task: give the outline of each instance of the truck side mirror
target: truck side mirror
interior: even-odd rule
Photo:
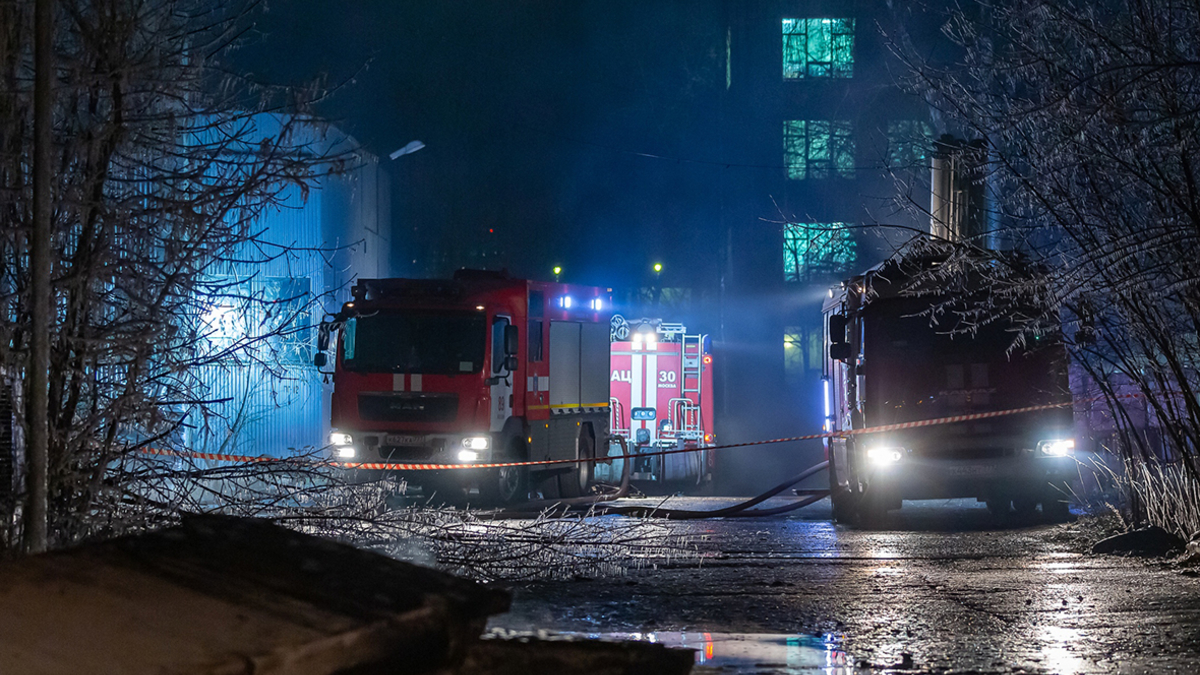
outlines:
[[[839,314],[830,314],[828,321],[829,335],[831,343],[845,343],[846,327],[847,323],[845,315]]]
[[[829,355],[830,359],[840,361],[847,361],[851,356],[851,347],[849,343],[843,342],[834,342],[829,345]]]
[[[510,324],[504,327],[504,351],[506,355],[514,355],[518,353],[518,327]],[[516,368],[510,368],[511,371]]]
[[[323,352],[316,352],[313,358],[313,362],[314,366],[318,368],[324,368],[327,364],[327,355]]]
[[[323,322],[318,326],[317,345],[318,352],[323,352],[328,350],[330,341],[330,323]]]
[[[504,358],[504,368],[510,372],[514,372],[518,367],[518,357],[511,355]]]

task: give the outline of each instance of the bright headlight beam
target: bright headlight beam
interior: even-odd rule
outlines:
[[[353,441],[351,435],[347,433],[334,431],[330,433],[329,441],[331,445],[338,446],[346,446],[351,445]]]
[[[336,453],[339,458],[344,459],[354,458],[356,455],[356,449],[352,446],[345,446],[336,448]]]
[[[479,437],[468,437],[463,439],[462,444],[464,449],[471,450],[486,450],[490,445],[490,439],[484,435]]]
[[[480,454],[472,450],[467,450],[463,449],[458,454],[458,460],[461,462],[472,462],[477,461]]]
[[[1038,445],[1038,448],[1042,454],[1054,457],[1062,457],[1070,455],[1073,452],[1075,445],[1074,439],[1057,439],[1041,441]]]
[[[877,465],[889,465],[899,462],[903,456],[903,451],[901,448],[889,447],[881,447],[868,449],[867,456],[870,462]]]

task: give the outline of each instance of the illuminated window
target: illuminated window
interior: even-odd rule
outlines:
[[[932,146],[932,130],[926,122],[915,120],[893,120],[888,122],[887,133],[887,166],[894,169],[903,168],[928,169]]]
[[[822,179],[832,177],[853,178],[855,166],[855,146],[850,122],[835,120],[785,120],[783,132],[784,160],[788,178],[793,180]]]
[[[843,273],[856,262],[857,254],[855,238],[845,223],[803,224],[792,223],[784,226],[784,268],[785,280],[791,282],[810,282],[822,277],[838,275]]]
[[[260,359],[280,364],[308,364],[311,360],[311,314],[313,298],[309,277],[255,277],[246,279],[216,275],[205,280],[205,289],[211,298],[206,310],[200,318],[200,330],[205,339],[206,348],[218,353],[243,344]]]
[[[853,69],[854,19],[813,18],[803,19],[784,18],[782,22],[783,52],[783,78],[788,79],[797,79],[809,77],[851,78]]]
[[[784,337],[784,365],[785,379],[790,383],[798,383],[806,381],[807,375],[815,371],[819,372],[822,366],[821,354],[822,348],[822,336],[819,326],[813,327],[794,326],[785,328]]]

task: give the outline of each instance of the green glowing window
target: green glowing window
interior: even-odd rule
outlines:
[[[845,223],[791,223],[784,226],[784,268],[785,280],[791,282],[811,282],[820,277],[833,276],[844,273],[857,259],[856,243],[852,232]]]
[[[783,78],[788,79],[815,77],[851,78],[853,69],[854,19],[812,18],[804,19],[784,18],[782,22],[783,54]]]
[[[926,122],[915,120],[893,120],[888,122],[887,133],[887,165],[891,168],[928,168],[932,146],[932,130]]]
[[[822,342],[822,336],[819,326],[815,327],[810,326],[793,326],[785,328],[784,337],[784,363],[785,377],[788,382],[794,384],[804,381],[811,381],[806,379],[807,373],[821,370]]]
[[[784,161],[788,178],[793,180],[822,179],[832,177],[853,178],[855,166],[855,146],[850,122],[834,120],[785,120],[783,129]]]

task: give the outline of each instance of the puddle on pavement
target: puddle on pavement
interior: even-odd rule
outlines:
[[[642,641],[696,650],[696,667],[693,671],[696,675],[713,674],[730,675],[771,673],[805,675],[816,673],[823,675],[851,675],[854,671],[851,660],[840,647],[840,641],[833,635],[806,635],[745,633],[652,632],[648,633],[611,633],[573,634],[579,637],[617,641]]]

